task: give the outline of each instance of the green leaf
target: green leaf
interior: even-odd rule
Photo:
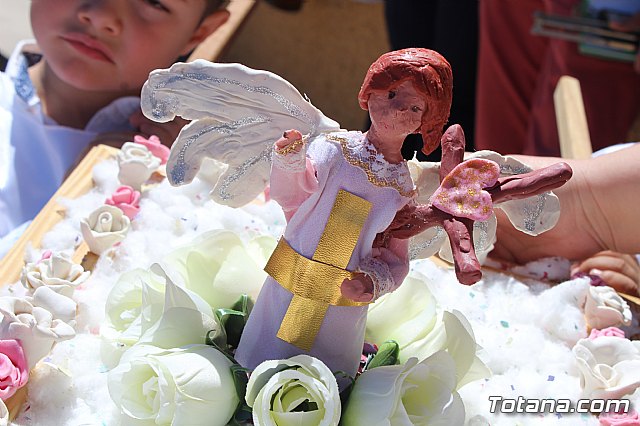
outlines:
[[[226,342],[231,348],[236,348],[239,343],[241,335],[248,319],[253,303],[247,294],[241,296],[237,302],[233,305],[232,309],[221,308],[216,310],[215,314],[225,330],[226,334]]]
[[[398,343],[394,341],[385,341],[380,347],[378,351],[371,361],[367,364],[367,369],[369,369],[387,365],[395,365],[399,363],[399,355],[400,349]]]
[[[246,390],[249,378],[248,375],[249,369],[244,368],[237,364],[235,364],[230,367],[236,391],[238,396],[241,401],[245,401]]]
[[[230,368],[233,379],[236,392],[240,401],[237,407],[233,417],[228,424],[232,426],[239,426],[244,424],[252,418],[252,408],[247,405],[245,401],[246,389],[249,377],[248,376],[249,369],[244,368],[238,364],[234,364]]]

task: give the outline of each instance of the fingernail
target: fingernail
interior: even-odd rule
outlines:
[[[594,275],[598,276],[602,275],[603,271],[599,269],[594,268],[589,271],[589,275]]]

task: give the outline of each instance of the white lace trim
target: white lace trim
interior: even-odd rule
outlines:
[[[278,152],[274,147],[272,158],[273,165],[279,169],[288,172],[303,172],[306,168],[306,149],[307,145],[305,143],[298,152],[291,152],[287,154],[283,155],[278,153]]]
[[[371,256],[368,256],[361,260],[356,272],[362,272],[369,276],[372,280],[374,288],[372,301],[375,301],[379,297],[389,292],[393,288],[394,280],[387,264]]]
[[[325,137],[329,140],[340,143],[344,157],[352,165],[362,168],[371,183],[377,186],[391,187],[395,189],[402,195],[406,197],[413,197],[415,194],[414,186],[406,161],[396,164],[390,163],[384,158],[361,132],[350,132],[346,133],[333,133]]]

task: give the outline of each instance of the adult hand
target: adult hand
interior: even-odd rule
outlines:
[[[598,253],[591,257],[583,261],[576,264],[572,269],[572,274],[580,272],[600,277],[606,284],[623,293],[634,295],[640,295],[640,266],[635,256],[607,250]]]
[[[640,207],[640,170],[637,166],[640,156],[640,143],[631,147],[598,157],[585,160],[565,160],[573,168],[573,177],[563,186],[553,191],[560,199],[561,210],[558,222],[554,228],[535,237],[527,235],[515,229],[500,210],[496,210],[498,222],[496,249],[489,256],[517,263],[523,263],[543,257],[560,256],[575,260],[586,259],[604,250],[612,250],[623,253],[640,253],[640,241],[637,237],[637,212]],[[524,162],[535,168],[543,167],[558,161],[558,158],[517,156]]]

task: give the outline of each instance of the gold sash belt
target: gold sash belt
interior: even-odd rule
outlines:
[[[309,352],[321,327],[328,305],[343,306],[363,306],[369,303],[353,301],[342,296],[340,286],[344,280],[352,278],[353,273],[346,270],[371,207],[371,203],[344,190],[340,190],[337,196],[326,226],[312,259],[308,259],[296,252],[284,238],[280,239],[277,246],[265,267],[265,271],[283,287],[293,293],[293,298],[286,312],[278,332],[277,337]]]

